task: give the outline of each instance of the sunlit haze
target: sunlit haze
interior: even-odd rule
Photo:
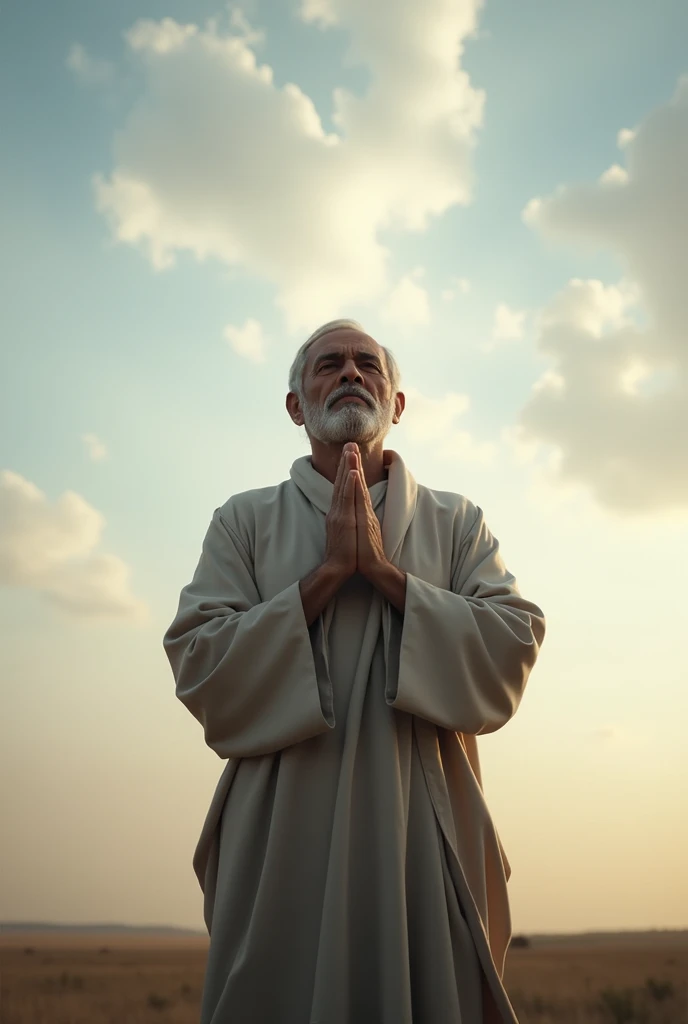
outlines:
[[[517,716],[503,730],[479,740],[487,799],[512,867],[509,886],[514,930],[532,932],[688,927],[688,758],[684,736],[688,712],[688,381],[686,253],[688,226],[688,10],[683,0],[566,3],[459,0],[304,0],[236,6],[176,0],[90,4],[3,4],[0,58],[2,269],[0,405],[0,643],[2,800],[0,920],[150,924],[203,928],[202,895],[192,869],[193,851],[223,762],[205,746],[202,729],[178,700],[161,640],[196,565],[211,513],[233,493],[281,482],[309,444],[284,410],[289,366],[303,340],[326,319],[354,317],[398,358],[407,408],[387,439],[421,484],[462,493],[481,508],[524,595],[545,610],[548,634]]]

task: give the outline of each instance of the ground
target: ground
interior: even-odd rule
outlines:
[[[43,934],[0,934],[0,1024],[198,1024],[200,999],[207,952],[207,939],[200,937],[147,937],[114,934],[84,935]],[[626,942],[621,936],[615,939],[541,943],[534,939],[532,948],[510,950],[504,982],[523,1024],[688,1024],[688,933],[678,933],[672,938],[658,936]]]

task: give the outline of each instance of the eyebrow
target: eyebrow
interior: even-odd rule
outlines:
[[[313,366],[313,370],[317,369],[323,362],[342,360],[345,354],[340,350],[320,354],[315,360]],[[356,358],[360,359],[373,360],[381,365],[381,360],[379,356],[372,352],[358,352]]]

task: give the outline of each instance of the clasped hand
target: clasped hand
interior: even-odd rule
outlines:
[[[382,568],[388,564],[384,553],[380,525],[373,508],[369,490],[364,475],[358,446],[352,442],[344,446],[334,486],[331,508],[326,518],[327,543],[325,560],[343,575],[348,577],[357,571],[372,581]]]

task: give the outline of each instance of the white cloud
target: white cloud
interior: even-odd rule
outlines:
[[[437,399],[425,395],[415,388],[404,388],[406,407],[397,429],[412,444],[423,446],[424,450],[431,450],[438,459],[456,459],[480,463],[489,463],[494,459],[497,450],[494,444],[487,442],[478,442],[469,431],[463,430],[456,422],[470,407],[469,395],[449,392]]]
[[[86,84],[101,84],[109,82],[114,76],[114,68],[109,62],[90,56],[82,45],[75,42],[71,47],[65,62],[67,67],[72,71],[79,80]]]
[[[524,335],[524,327],[526,315],[525,311],[511,309],[507,304],[501,303],[497,307],[494,315],[493,340],[498,341],[521,340]]]
[[[686,286],[686,239],[688,235],[688,77],[684,77],[670,102],[650,114],[634,131],[619,133],[627,168],[603,182],[560,188],[551,198],[531,200],[524,213],[525,220],[548,237],[581,241],[595,248],[607,247],[620,258],[627,278],[617,286],[605,286],[601,281],[572,280],[548,306],[539,321],[539,348],[552,359],[552,370],[564,383],[560,388],[541,387],[533,394],[520,419],[528,438],[555,446],[560,454],[558,478],[586,485],[603,506],[625,513],[688,508],[688,290]]]
[[[248,21],[243,11],[239,8],[233,8],[230,12],[230,24],[237,34],[241,36],[248,45],[258,46],[264,43],[265,39],[265,33],[261,30],[255,30]]]
[[[302,0],[300,7],[300,14],[303,20],[308,23],[312,22],[317,24],[324,28],[332,27],[337,24],[338,20],[337,11],[337,3],[330,0]]]
[[[426,324],[430,322],[430,309],[428,292],[416,282],[425,275],[423,268],[418,268],[401,278],[381,308],[380,315],[382,320],[394,324],[403,330],[409,330],[415,326]]]
[[[570,279],[566,288],[559,293],[539,315],[538,322],[541,329],[540,344],[546,346],[550,340],[556,340],[557,327],[569,327],[598,339],[606,332],[630,326],[635,320],[628,314],[639,301],[640,295],[636,287],[626,281],[608,287],[598,280]]]
[[[101,461],[107,457],[107,449],[101,440],[94,434],[88,433],[81,436],[83,440],[89,457],[92,461]]]
[[[387,289],[388,252],[379,239],[383,230],[421,231],[450,207],[471,200],[471,151],[482,117],[483,93],[473,89],[457,58],[463,41],[475,29],[479,0],[381,0],[370,8],[355,0],[312,0],[301,8],[302,19],[343,29],[351,41],[350,59],[365,63],[370,72],[370,87],[362,97],[337,88],[333,96],[335,133],[326,132],[312,100],[293,84],[276,87],[271,67],[257,63],[248,26],[222,31],[212,21],[204,27],[179,24],[172,19],[138,21],[127,34],[128,46],[144,67],[146,85],[115,139],[115,164],[110,173],[94,180],[97,206],[110,221],[115,238],[141,248],[158,270],[172,265],[179,250],[241,266],[275,283],[290,328],[297,329],[342,313],[350,303],[378,302]]]
[[[149,51],[154,54],[161,55],[170,54],[183,48],[186,42],[198,32],[198,27],[194,24],[181,25],[171,18],[167,17],[158,22],[147,19],[141,19],[135,23],[125,36],[130,48],[134,51]]]
[[[238,355],[257,363],[263,363],[266,359],[265,350],[265,340],[261,323],[249,317],[245,322],[243,327],[238,327],[231,325],[227,325],[224,331],[224,335]]]
[[[600,746],[610,748],[614,750],[639,748],[646,745],[647,738],[625,726],[614,723],[610,723],[591,730],[588,738]]]
[[[129,586],[130,569],[122,560],[112,555],[95,553],[106,520],[77,493],[67,491],[51,505],[44,494],[31,482],[11,471],[1,471],[0,476],[0,584],[32,589],[42,593],[47,600],[71,614],[86,618],[110,618],[146,621],[147,607],[131,594]]]
[[[440,293],[443,300],[448,302],[453,300],[457,294],[464,295],[469,293],[471,289],[471,284],[469,280],[464,278],[458,278],[452,283],[452,287],[445,289]]]
[[[520,340],[524,337],[525,327],[526,311],[512,309],[505,303],[500,303],[495,309],[493,321],[492,337],[480,345],[480,349],[484,352],[492,352],[503,342]]]
[[[617,144],[620,149],[623,149],[632,142],[635,137],[635,130],[629,129],[621,129],[617,136]]]
[[[599,742],[607,744],[616,743],[625,736],[623,731],[618,725],[610,724],[593,729],[591,733],[591,737]]]
[[[618,164],[613,164],[600,177],[600,184],[607,185],[625,185],[628,181],[628,171]]]
[[[541,375],[533,384],[532,391],[535,393],[543,391],[552,391],[561,392],[565,390],[566,386],[566,379],[559,373],[551,369],[546,369]]]
[[[540,447],[538,442],[526,438],[522,427],[517,424],[504,427],[501,432],[500,439],[518,467],[536,462]]]

